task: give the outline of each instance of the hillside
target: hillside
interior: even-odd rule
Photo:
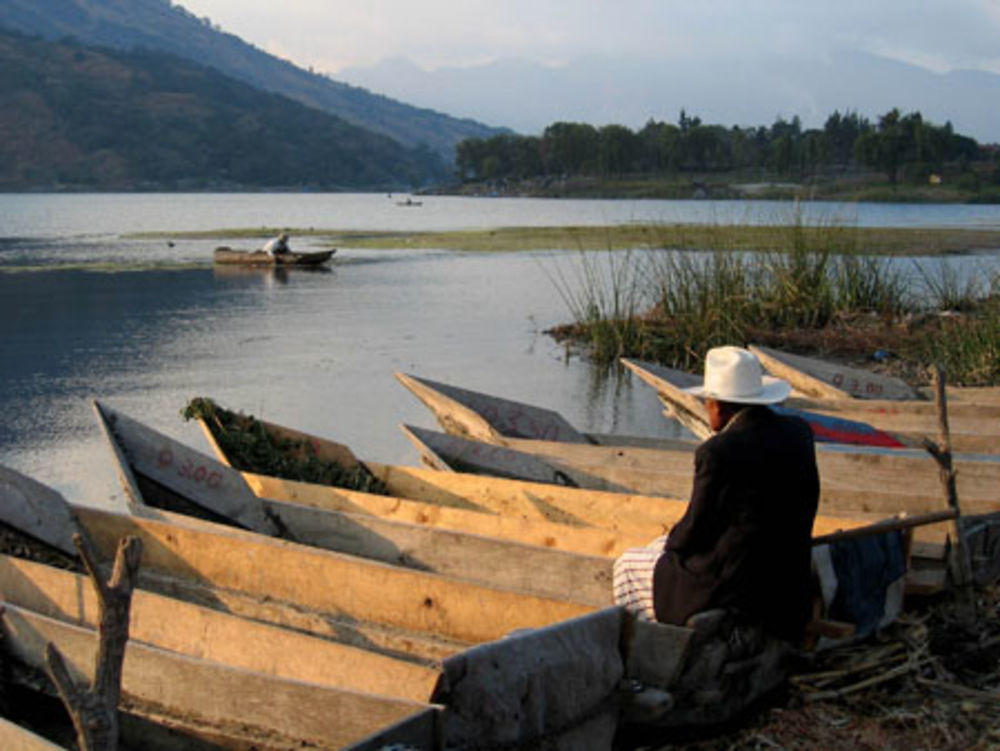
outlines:
[[[395,141],[286,98],[264,92],[215,71],[166,54],[144,50],[121,52],[91,48],[74,42],[48,42],[11,33],[0,34],[0,190],[53,189],[126,190],[137,189],[234,189],[259,188],[383,189],[419,186],[443,178],[447,168],[431,151],[408,148]]]
[[[263,90],[281,94],[365,128],[384,134],[412,147],[426,146],[438,154],[450,165],[454,158],[454,146],[465,137],[488,137],[498,131],[471,120],[458,119],[431,110],[419,108],[308,72],[262,51],[231,34],[225,33],[168,0],[4,0],[0,5],[0,26],[52,40],[73,37],[83,43],[125,50],[140,47],[167,52],[213,68]]]

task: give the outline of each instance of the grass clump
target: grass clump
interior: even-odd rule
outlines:
[[[906,263],[868,254],[856,229],[835,224],[808,226],[797,212],[785,226],[772,225],[757,235],[758,247],[749,250],[742,240],[733,247],[727,227],[719,227],[712,250],[694,253],[681,251],[688,243],[673,225],[660,243],[622,255],[608,254],[604,273],[595,273],[598,262],[586,255],[576,287],[569,286],[565,272],[555,281],[575,321],[550,331],[555,337],[585,344],[594,362],[606,365],[623,356],[654,360],[681,369],[696,370],[705,351],[713,346],[754,342],[780,348],[797,341],[790,349],[823,356],[819,343],[826,339],[850,340],[852,329],[856,334],[852,356],[870,355],[875,349],[890,350],[899,360],[909,360],[908,373],[919,372],[932,363],[943,365],[954,383],[973,385],[993,384],[1000,376],[1000,307],[996,274],[985,290],[981,274],[966,282],[950,265],[916,266],[918,274],[906,274]]]
[[[365,492],[388,495],[385,485],[360,463],[352,467],[346,467],[337,461],[318,458],[310,442],[278,438],[260,421],[251,416],[233,412],[219,407],[208,398],[193,398],[181,412],[185,420],[201,419],[208,428],[233,467],[239,470],[292,480],[338,487]]]

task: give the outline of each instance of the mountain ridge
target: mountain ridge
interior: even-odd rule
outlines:
[[[52,41],[71,37],[88,44],[125,50],[141,47],[162,51],[206,65],[263,90],[278,93],[390,137],[410,147],[427,146],[450,164],[454,157],[455,144],[467,137],[487,137],[503,131],[466,118],[456,118],[425,107],[417,107],[302,69],[287,61],[269,54],[211,24],[169,0],[5,0],[0,5],[0,26]]]
[[[449,171],[439,158],[428,150],[412,149],[387,136],[362,129],[339,118],[278,95],[265,92],[209,68],[172,55],[141,48],[130,52],[85,46],[76,41],[52,42],[11,32],[0,32],[0,171],[0,190],[105,190],[382,189],[411,188],[444,179]]]

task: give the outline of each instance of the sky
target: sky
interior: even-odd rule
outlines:
[[[736,58],[769,52],[816,57],[843,45],[919,64],[941,73],[959,67],[1000,72],[1000,0],[697,0],[391,0],[174,0],[200,17],[205,17],[271,53],[281,55],[302,66],[333,74],[342,68],[370,65],[389,57],[405,57],[425,68],[479,64],[503,57],[515,57],[548,64],[565,64],[579,56],[592,53],[671,59],[693,59],[710,55]]]
[[[173,0],[194,13],[266,51],[335,78],[339,71],[372,66],[387,59],[404,58],[426,71],[478,65],[513,59],[549,66],[570,66],[583,57],[639,60],[668,64],[696,76],[700,65],[738,65],[768,56],[819,65],[846,51],[870,53],[940,73],[958,70],[976,70],[1000,74],[1000,0],[609,0],[225,0]]]

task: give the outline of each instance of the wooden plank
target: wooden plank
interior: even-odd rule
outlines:
[[[506,436],[561,441],[573,443],[589,443],[589,439],[555,411],[452,386],[427,379],[396,372],[395,377],[430,409],[445,430],[476,439],[488,441]]]
[[[625,670],[620,650],[624,608],[611,607],[571,620],[475,647],[444,662],[444,678],[434,700],[447,705],[444,745],[448,748],[470,748],[488,744],[483,741],[521,741],[518,747],[536,747],[544,738],[546,747],[602,750],[610,748],[617,723],[617,692]],[[601,718],[585,728],[585,721]]]
[[[900,379],[846,366],[826,362],[818,359],[789,354],[765,347],[751,345],[747,348],[756,355],[765,369],[775,376],[786,380],[797,390],[817,399],[842,398],[909,400],[916,399],[918,395],[910,386]]]
[[[624,487],[635,493],[676,498],[690,497],[693,478],[693,457],[692,453],[560,444],[551,442],[525,442],[519,445],[541,447],[557,456],[534,457],[549,464],[579,480],[585,476],[588,488],[603,490]],[[863,479],[858,488],[821,485],[821,507],[825,509],[817,519],[817,529],[842,526],[849,522],[840,517],[830,521],[822,516],[833,511],[853,515],[856,510],[858,525],[872,521],[866,514],[875,513],[884,516],[905,512],[913,513],[939,509],[941,504],[937,493],[915,499],[911,494],[873,492]],[[510,448],[497,447],[422,429],[418,434],[441,456],[449,462],[454,455],[463,468],[490,472],[504,458],[522,453]],[[479,456],[490,456],[492,460],[480,466],[474,463]],[[987,499],[982,505],[993,509],[995,502]],[[507,472],[514,473],[517,465],[510,465]],[[936,479],[929,474],[929,482]]]
[[[33,537],[55,548],[72,557],[76,557],[76,549],[71,537],[78,531],[76,519],[60,494],[50,488],[8,468],[0,465],[0,521]]]
[[[243,473],[248,483],[258,496],[331,510],[371,515],[471,534],[506,539],[532,545],[590,555],[615,557],[628,548],[643,545],[650,539],[647,535],[632,535],[614,530],[505,515],[482,508],[473,510],[391,496],[384,496],[248,473]]]
[[[123,709],[142,714],[165,714],[174,722],[197,729],[212,728],[242,736],[258,736],[264,748],[294,748],[296,744],[338,747],[364,737],[378,728],[423,710],[426,704],[357,693],[309,683],[281,679],[175,654],[130,640],[126,648],[122,679]],[[77,680],[89,679],[96,653],[96,632],[68,624],[7,604],[1,620],[5,647],[19,661],[39,670],[43,668],[46,643],[56,644]]]
[[[28,730],[0,717],[0,747],[6,751],[66,751],[63,747],[56,745]]]
[[[352,621],[370,621],[390,627],[442,636],[471,644],[494,639],[521,628],[533,628],[584,613],[591,608],[570,601],[532,596],[419,571],[397,567],[249,533],[227,535],[198,528],[76,507],[76,514],[94,542],[107,558],[121,536],[136,535],[143,541],[143,571],[285,603]]]
[[[247,528],[267,534],[277,534],[280,530],[273,520],[268,518],[260,501],[246,485],[239,473],[227,466],[178,442],[161,435],[123,414],[95,400],[93,404],[98,420],[110,442],[116,459],[133,468],[142,466],[142,473],[154,482],[169,488],[197,503],[210,504],[216,512]],[[125,475],[126,492],[132,494],[134,479]],[[120,479],[124,470],[118,469]]]
[[[104,407],[103,414],[112,427],[109,432],[120,450],[115,456],[130,464],[133,474],[150,479],[216,514],[243,525],[264,523],[252,530],[329,550],[446,575],[473,582],[555,598],[571,600],[596,607],[611,603],[611,568],[605,557],[588,556],[481,536],[345,512],[326,510],[258,497],[244,486],[241,474],[226,466],[213,467],[215,461],[121,414]],[[190,468],[186,471],[164,471],[164,456],[184,457],[180,466]],[[219,478],[218,482],[191,483],[198,473]],[[198,497],[188,497],[192,487],[196,488]],[[252,513],[244,509],[243,504],[255,506]]]
[[[822,485],[826,488],[856,489],[867,493],[878,487],[880,493],[913,496],[927,495],[938,481],[938,468],[932,457],[924,451],[885,451],[826,444],[819,444],[816,455]],[[583,469],[597,466],[657,470],[681,474],[693,474],[693,450],[681,450],[565,444],[547,441],[509,440],[510,448],[539,458],[555,465]],[[1000,461],[958,458],[954,464],[960,478],[959,488],[962,498],[975,502],[981,501],[1000,510]]]
[[[257,622],[138,589],[133,594],[130,624],[130,639],[173,652],[277,677],[422,702],[429,701],[440,672],[431,667],[393,658],[271,625]],[[96,594],[88,577],[41,564],[0,555],[0,597],[6,602],[47,617],[95,629],[98,617]]]

